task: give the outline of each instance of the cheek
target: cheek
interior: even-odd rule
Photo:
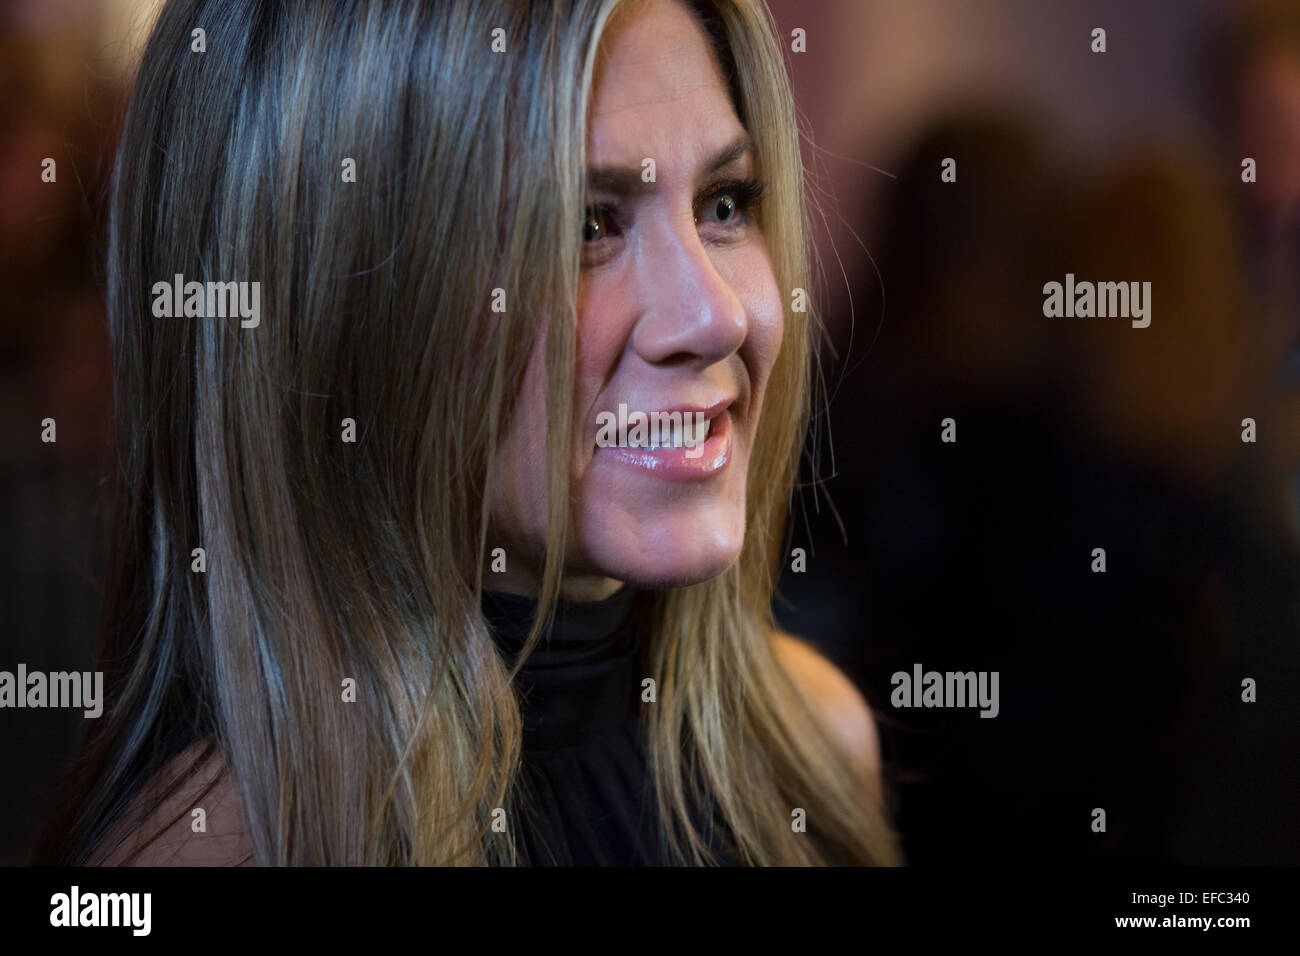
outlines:
[[[544,537],[546,530],[546,475],[545,471],[546,377],[545,357],[546,337],[544,329],[530,355],[511,418],[505,423],[505,431],[494,466],[492,519],[517,544]]]
[[[784,296],[779,287],[766,250],[759,244],[747,249],[736,261],[729,279],[733,292],[744,306],[749,324],[742,354],[751,378],[751,385],[757,398],[766,384],[780,350],[784,333]]]
[[[631,331],[630,325],[636,311],[633,270],[627,269],[606,269],[581,279],[578,292],[577,353],[579,373],[599,374],[598,365],[608,365],[611,356],[616,357],[622,343]]]
[[[635,304],[630,290],[625,289],[617,276],[610,272],[583,280],[578,297],[578,316],[575,363],[574,435],[583,434],[595,412],[594,401],[616,372],[636,314]],[[590,449],[583,447],[574,450],[580,454],[590,453]]]

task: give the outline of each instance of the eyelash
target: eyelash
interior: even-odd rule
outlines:
[[[743,180],[728,180],[712,184],[697,195],[695,208],[700,209],[723,196],[730,196],[735,201],[737,214],[736,223],[748,223],[764,197],[767,184],[755,178]],[[607,203],[588,205],[584,211],[584,230],[588,219],[594,214],[601,216],[601,222],[614,225],[613,236],[620,235],[624,227],[620,221],[618,207]],[[585,248],[599,245],[608,236],[593,240],[582,240]],[[715,224],[726,226],[729,222]],[[701,221],[698,213],[695,221]]]

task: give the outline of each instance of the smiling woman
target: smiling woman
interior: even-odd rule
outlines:
[[[185,0],[166,4],[144,55],[115,169],[108,271],[119,429],[116,545],[103,622],[110,700],[41,857],[48,862],[332,864],[875,864],[899,860],[882,804],[873,721],[853,685],[804,643],[775,633],[770,608],[784,522],[808,416],[809,316],[784,305],[808,281],[802,178],[791,94],[769,16],[758,0],[577,0],[573,2]],[[263,322],[251,329],[192,315],[152,319],[147,292],[168,275],[260,281]],[[621,408],[700,417],[701,456],[664,442],[622,449],[598,441],[602,417]],[[206,26],[206,53],[191,52],[190,29]],[[190,823],[220,808],[213,834]]]

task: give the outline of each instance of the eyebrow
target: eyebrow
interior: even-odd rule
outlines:
[[[642,170],[639,165],[634,167],[592,167],[587,170],[586,183],[589,190],[624,196],[646,191],[655,184],[642,182]],[[741,158],[754,152],[754,143],[749,133],[742,133],[738,138],[714,154],[706,161],[700,171],[701,177],[707,177]]]

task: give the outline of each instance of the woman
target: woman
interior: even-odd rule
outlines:
[[[436,3],[418,0],[326,4],[199,0],[167,4],[145,52],[117,161],[109,256],[121,456],[105,653],[115,694],[81,769],[75,809],[56,825],[44,858],[66,862],[325,864],[694,863],[896,863],[896,847],[882,811],[872,718],[849,681],[803,643],[774,633],[769,607],[807,412],[808,318],[789,304],[808,281],[798,144],[781,51],[758,0],[689,5],[679,0]],[[259,319],[155,316],[150,289],[176,275],[203,282],[260,282]],[[707,436],[698,447],[604,447],[596,424],[619,408],[702,413]]]

